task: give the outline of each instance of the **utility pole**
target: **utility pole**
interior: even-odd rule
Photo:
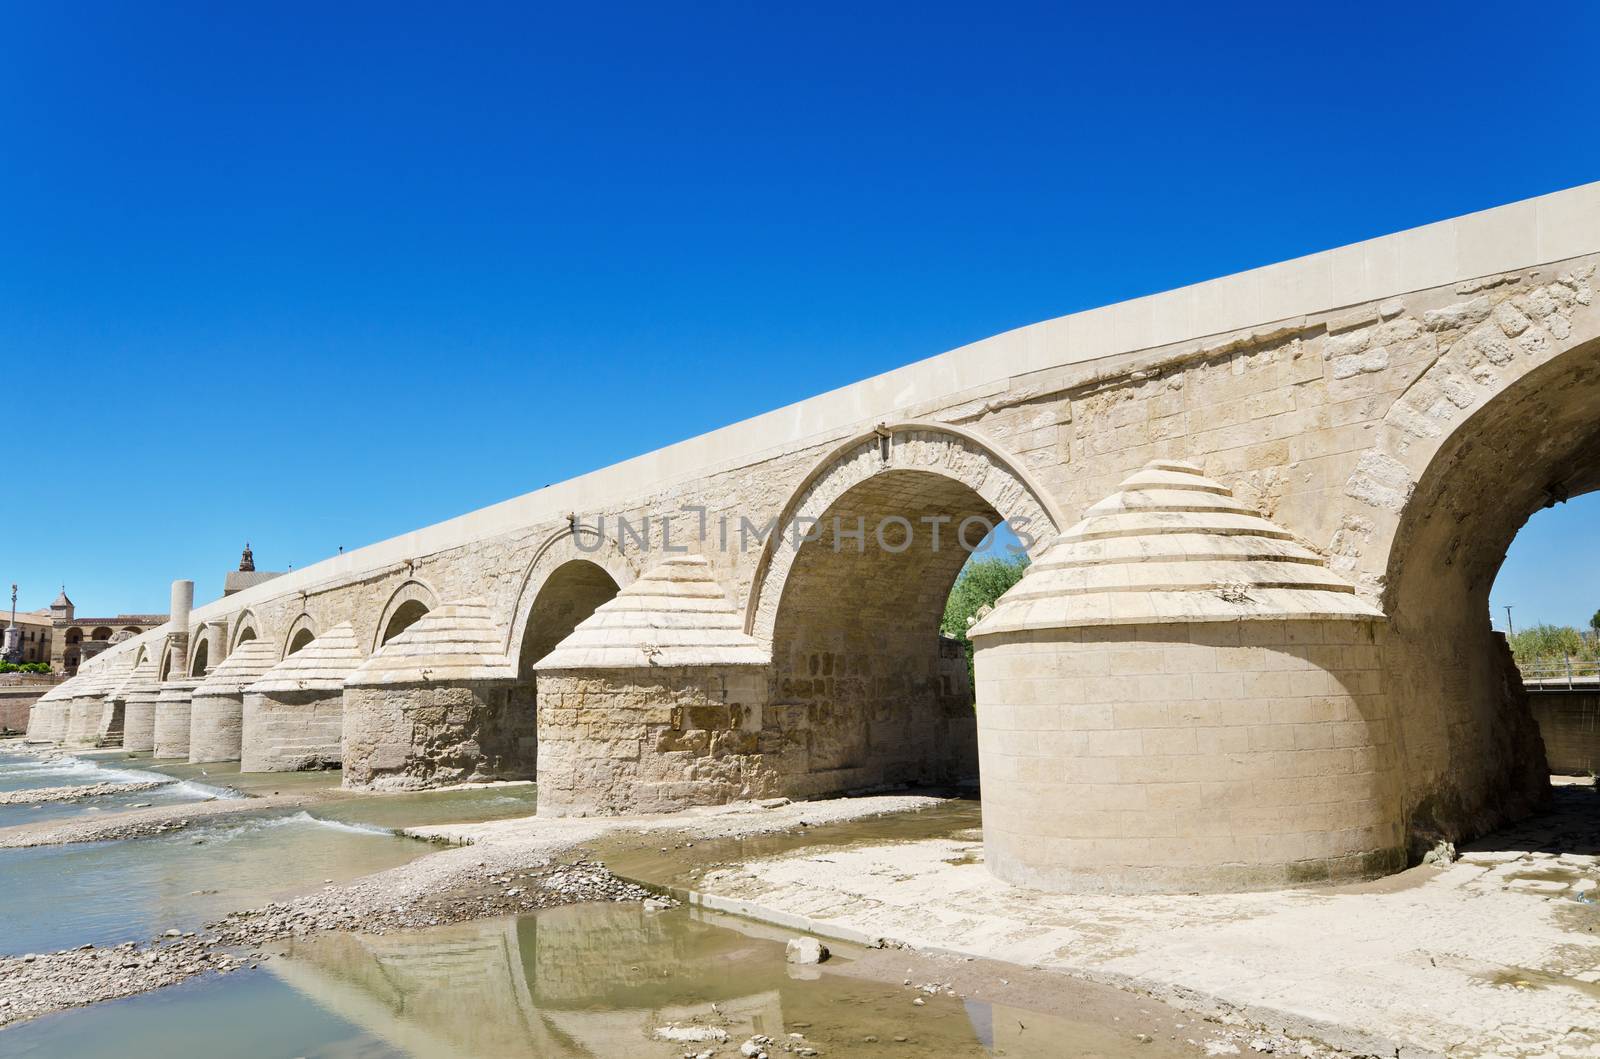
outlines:
[[[1503,605],[1507,615],[1507,632],[1508,638],[1515,635],[1511,617],[1512,605]]]

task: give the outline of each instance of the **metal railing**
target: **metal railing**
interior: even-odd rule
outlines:
[[[1525,687],[1560,687],[1571,688],[1600,686],[1600,661],[1573,659],[1569,657],[1553,659],[1546,658],[1518,664]]]

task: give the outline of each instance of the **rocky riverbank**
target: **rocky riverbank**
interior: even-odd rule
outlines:
[[[150,781],[116,783],[106,782],[83,785],[28,789],[0,792],[0,805],[35,804],[76,801],[91,798],[142,792],[168,785],[169,781]]]
[[[654,901],[662,909],[675,903],[616,877],[582,848],[603,837],[637,836],[640,843],[681,845],[709,839],[803,830],[809,826],[931,807],[940,799],[905,794],[810,803],[748,803],[661,817],[540,820],[533,818],[412,829],[413,834],[454,845],[387,871],[223,917],[195,934],[163,935],[144,944],[105,949],[86,947],[48,954],[0,958],[0,1026],[59,1010],[161,988],[207,972],[227,972],[271,958],[271,943],[326,931],[374,933],[419,928],[588,901]],[[230,800],[177,807],[165,824],[178,827],[210,807],[271,808],[305,795]],[[120,827],[162,825],[160,816],[132,825],[122,813]],[[76,822],[70,826],[80,842],[86,831]]]
[[[193,821],[273,809],[305,807],[317,800],[300,794],[221,798],[209,801],[180,803],[19,825],[0,829],[0,849],[15,849],[83,842],[93,842],[152,837],[188,827]]]
[[[468,850],[449,850],[342,887],[331,887],[293,899],[236,912],[198,932],[170,931],[143,944],[131,943],[105,948],[88,945],[65,951],[0,958],[0,1027],[60,1010],[128,996],[172,985],[206,972],[227,973],[271,958],[271,943],[325,931],[384,932],[529,911],[584,901],[658,901],[662,908],[672,904],[615,877],[601,865],[580,860],[556,862],[544,857],[519,858],[506,849],[484,858]]]

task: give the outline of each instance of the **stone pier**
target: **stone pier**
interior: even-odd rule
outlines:
[[[247,689],[244,697],[242,770],[247,772],[284,771],[337,767],[341,759],[345,682],[363,660],[351,623],[345,622],[333,627],[281,661]]]
[[[1390,711],[1382,681],[1383,615],[1284,529],[1261,517],[1223,486],[1187,463],[1156,460],[1123,482],[1119,491],[1089,509],[970,632],[976,651],[986,864],[1003,880],[1046,890],[1167,891],[1259,889],[1378,875],[1404,867],[1403,816]]]
[[[278,662],[278,650],[272,642],[254,638],[237,646],[194,690],[191,698],[188,758],[191,763],[240,760],[242,747],[245,690]]]

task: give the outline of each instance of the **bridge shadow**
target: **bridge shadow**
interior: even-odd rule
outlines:
[[[1464,858],[1475,854],[1511,854],[1588,857],[1600,856],[1600,791],[1593,777],[1552,776],[1551,798],[1544,809],[1512,825],[1500,829],[1462,846],[1458,851]]]

